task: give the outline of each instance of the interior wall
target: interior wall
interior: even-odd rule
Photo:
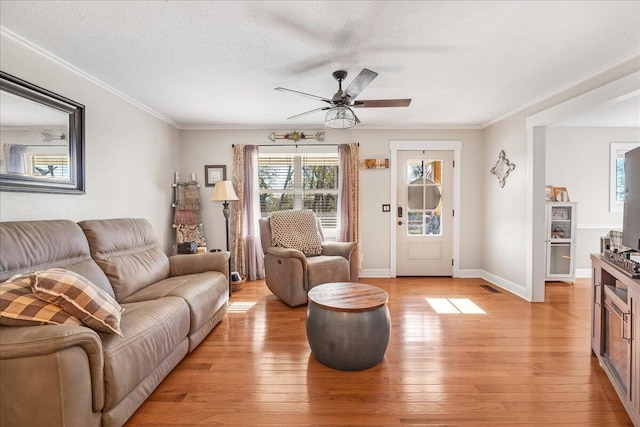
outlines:
[[[589,274],[591,270],[590,254],[599,252],[599,239],[612,229],[622,230],[623,212],[609,212],[610,158],[610,142],[640,142],[640,128],[612,128],[562,127],[548,126],[546,130],[546,170],[545,181],[547,185],[566,186],[572,202],[577,202],[577,225],[575,266],[579,275]]]
[[[389,140],[463,140],[461,156],[461,249],[460,269],[478,271],[482,265],[481,243],[483,239],[481,230],[483,205],[482,195],[483,175],[488,173],[477,160],[483,155],[482,130],[372,130],[358,128],[347,130],[326,130],[325,143],[337,144],[352,142],[360,142],[360,159],[371,158],[389,158]],[[226,165],[228,180],[232,175],[232,144],[272,144],[267,137],[274,130],[182,130],[181,134],[182,154],[181,173],[188,174],[196,172],[200,188],[201,198],[205,199],[202,211],[203,224],[209,247],[223,248],[225,243],[224,219],[221,204],[209,201],[213,188],[204,186],[204,165]],[[385,169],[361,170],[361,235],[362,271],[364,276],[384,276],[390,273],[390,216],[394,213],[382,212],[382,204],[390,203],[390,169]],[[276,130],[276,134],[285,133],[290,130]]]
[[[640,70],[640,57],[635,57],[598,74],[584,79],[581,83],[575,85],[530,106],[519,112],[492,123],[484,129],[484,162],[486,167],[494,164],[500,150],[505,149],[508,158],[521,167],[514,172],[505,186],[506,192],[495,185],[488,185],[490,178],[485,176],[485,219],[483,231],[486,238],[483,243],[484,267],[487,279],[531,301],[543,301],[545,292],[535,292],[536,283],[533,270],[538,271],[540,267],[539,260],[544,254],[536,254],[535,242],[529,241],[531,236],[537,236],[534,230],[530,230],[527,221],[528,216],[534,228],[541,226],[544,222],[544,210],[536,208],[531,201],[533,197],[544,199],[544,185],[529,180],[537,175],[531,170],[544,171],[544,151],[533,146],[533,151],[529,153],[527,122],[528,117],[637,71]]]
[[[180,159],[179,131],[174,127],[144,111],[56,62],[2,35],[0,42],[0,59],[3,71],[85,105],[86,195],[74,195],[0,192],[0,221],[55,219],[70,219],[76,221],[87,219],[124,217],[143,217],[149,220],[166,250],[170,251],[174,238],[171,225],[172,217],[172,186],[173,172],[178,170]]]

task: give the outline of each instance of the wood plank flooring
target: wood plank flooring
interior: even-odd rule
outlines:
[[[392,325],[390,342],[383,363],[364,371],[342,372],[322,366],[312,357],[306,338],[305,325],[306,307],[289,308],[270,293],[263,281],[247,282],[241,290],[234,293],[228,314],[200,346],[174,369],[129,421],[126,426],[198,425],[285,426],[410,426],[632,426],[612,387],[590,351],[590,281],[583,279],[574,284],[547,283],[545,303],[530,304],[504,291],[493,293],[479,286],[489,284],[479,279],[423,278],[361,279],[388,292]],[[437,314],[426,298],[470,299],[486,314]]]

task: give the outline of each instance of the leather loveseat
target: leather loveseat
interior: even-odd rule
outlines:
[[[88,327],[67,324],[22,326],[13,319],[0,318],[0,425],[5,426],[122,426],[172,369],[206,337],[225,315],[228,302],[228,252],[166,256],[160,246],[148,221],[141,219],[110,219],[75,222],[66,220],[5,222],[0,224],[0,283],[18,274],[25,275],[55,267],[77,273],[114,298],[122,309],[119,325],[123,336],[97,331]]]

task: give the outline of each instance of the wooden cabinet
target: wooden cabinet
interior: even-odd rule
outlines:
[[[591,315],[591,347],[601,366],[607,375],[635,426],[640,427],[640,280],[634,280],[625,271],[606,261],[598,254],[591,255],[593,271]]]
[[[576,249],[575,245],[576,225],[576,203],[550,202],[546,204],[546,235],[545,239],[546,249],[546,261],[545,280],[569,280],[573,281],[575,278],[575,255]]]
[[[631,328],[633,333],[631,351],[631,377],[630,398],[635,412],[635,417],[631,416],[636,426],[640,427],[640,284],[634,288],[629,290],[629,300],[632,324]]]

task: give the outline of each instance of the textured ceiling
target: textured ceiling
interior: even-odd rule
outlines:
[[[324,116],[322,112],[287,121],[287,117],[322,106],[318,101],[273,90],[279,86],[330,98],[338,87],[331,73],[338,69],[348,70],[347,85],[364,66],[380,74],[362,93],[358,99],[413,98],[409,108],[361,109],[356,112],[366,128],[417,128],[437,126],[481,126],[565,88],[615,64],[640,54],[640,1],[531,1],[431,1],[427,2],[379,1],[286,1],[282,2],[204,1],[0,1],[0,22],[4,34],[33,44],[141,104],[180,128],[306,128],[322,126]]]

